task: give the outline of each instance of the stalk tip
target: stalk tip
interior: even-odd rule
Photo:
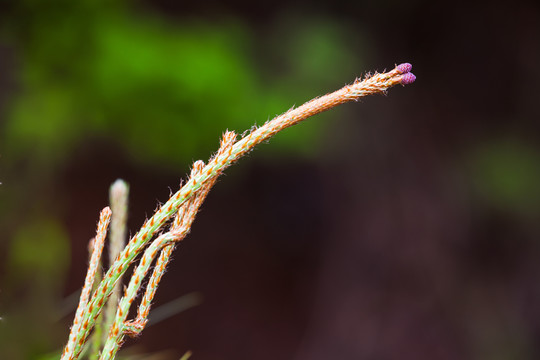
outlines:
[[[412,73],[408,72],[404,74],[403,73],[401,80],[401,84],[403,85],[407,85],[412,83],[416,80],[416,76]]]
[[[410,72],[412,69],[412,65],[409,63],[403,63],[401,64],[396,66],[396,70],[401,74],[405,74]]]

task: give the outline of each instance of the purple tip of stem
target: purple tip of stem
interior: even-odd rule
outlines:
[[[406,85],[413,83],[416,79],[416,76],[412,73],[409,72],[402,75],[401,84]]]
[[[402,74],[405,74],[411,71],[412,69],[412,65],[409,63],[402,63],[396,67],[397,71]]]

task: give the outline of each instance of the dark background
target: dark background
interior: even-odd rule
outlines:
[[[207,159],[217,149],[219,136],[227,128],[239,133],[311,98],[337,89],[370,71],[382,71],[404,61],[412,63],[417,82],[322,114],[286,131],[228,169],[207,198],[188,238],[175,250],[174,259],[157,292],[154,309],[175,300],[189,309],[169,312],[165,319],[147,328],[136,341],[127,341],[124,354],[156,359],[177,359],[190,348],[194,359],[401,359],[537,359],[540,355],[540,88],[540,8],[532,1],[471,3],[414,1],[356,2],[221,2],[26,0],[0,3],[0,312],[0,359],[49,359],[65,345],[75,305],[73,296],[83,283],[88,256],[87,249],[101,208],[107,205],[108,186],[119,177],[130,183],[129,233],[134,234],[143,222],[175,190],[195,159]]]

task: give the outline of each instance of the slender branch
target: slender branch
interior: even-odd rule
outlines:
[[[110,205],[113,212],[111,222],[109,252],[109,267],[112,267],[116,258],[125,246],[127,230],[128,200],[129,187],[125,181],[118,179],[111,186],[109,191]],[[107,302],[104,315],[104,328],[108,330],[114,321],[116,309],[121,295],[121,278],[119,278],[109,299]]]
[[[115,320],[111,328],[100,359],[105,360],[113,359],[123,340],[124,335],[127,334],[135,336],[141,332],[146,324],[150,306],[162,276],[168,263],[175,244],[185,238],[189,231],[199,209],[211,188],[216,182],[218,174],[212,180],[207,182],[196,194],[181,206],[172,224],[170,231],[160,236],[147,248],[132,277],[129,285],[125,292],[125,296],[120,301]],[[139,307],[137,317],[134,321],[126,322],[126,318],[132,303],[136,297],[141,284],[149,269],[151,263],[160,249],[161,251]],[[236,133],[227,131],[224,135],[217,156],[222,153],[226,153],[232,146],[236,137]],[[191,178],[200,174],[204,167],[204,162],[196,161],[193,166]]]
[[[81,294],[73,325],[71,329],[69,340],[64,350],[62,357],[67,356],[72,356],[74,350],[77,346],[77,336],[81,331],[85,331],[92,326],[84,316],[84,312],[88,302],[90,293],[93,286],[97,268],[100,260],[107,232],[107,228],[111,217],[111,211],[109,207],[105,207],[101,212],[96,236],[93,242],[93,249],[84,285]]]

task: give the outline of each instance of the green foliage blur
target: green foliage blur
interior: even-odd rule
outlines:
[[[526,219],[535,219],[540,213],[540,191],[537,185],[540,181],[540,153],[537,147],[512,136],[507,136],[501,139],[496,138],[484,143],[471,151],[470,158],[472,178],[476,191],[490,206],[499,211],[506,211]]]
[[[344,26],[329,19],[312,19],[301,21],[281,19],[278,26],[261,40],[241,19],[229,18],[218,24],[196,19],[173,19],[128,1],[54,1],[24,0],[9,5],[1,15],[0,43],[12,60],[8,75],[13,85],[3,109],[0,140],[4,174],[2,179],[5,202],[0,205],[1,225],[8,237],[0,244],[4,258],[0,332],[0,359],[38,359],[58,349],[66,340],[66,324],[58,322],[60,316],[69,312],[74,304],[62,305],[62,293],[66,272],[69,268],[69,237],[60,216],[61,210],[53,191],[57,171],[70,162],[75,151],[97,140],[113,144],[137,164],[186,169],[194,158],[206,159],[216,150],[220,134],[227,128],[240,133],[322,92],[332,90],[351,80],[359,67],[343,40]],[[291,130],[279,137],[269,151],[285,151],[308,157],[316,153],[314,144],[324,123],[313,122],[299,131]]]
[[[19,89],[8,111],[8,120],[4,128],[4,145],[23,159],[30,152],[48,165],[63,161],[73,147],[90,137],[99,137],[118,143],[140,161],[176,165],[192,159],[195,154],[203,154],[216,143],[216,137],[227,128],[241,131],[287,109],[295,102],[304,101],[317,94],[314,89],[332,89],[341,85],[354,72],[352,56],[342,40],[340,26],[323,19],[300,25],[292,22],[267,42],[281,41],[278,55],[270,49],[261,50],[259,41],[241,21],[231,19],[218,26],[194,19],[173,22],[151,13],[142,13],[120,4],[103,6],[96,2],[56,2],[58,6],[51,6],[49,2],[26,1],[13,10],[12,21],[4,30],[3,38],[17,53],[16,79]],[[284,136],[283,146],[314,140],[303,132]]]

